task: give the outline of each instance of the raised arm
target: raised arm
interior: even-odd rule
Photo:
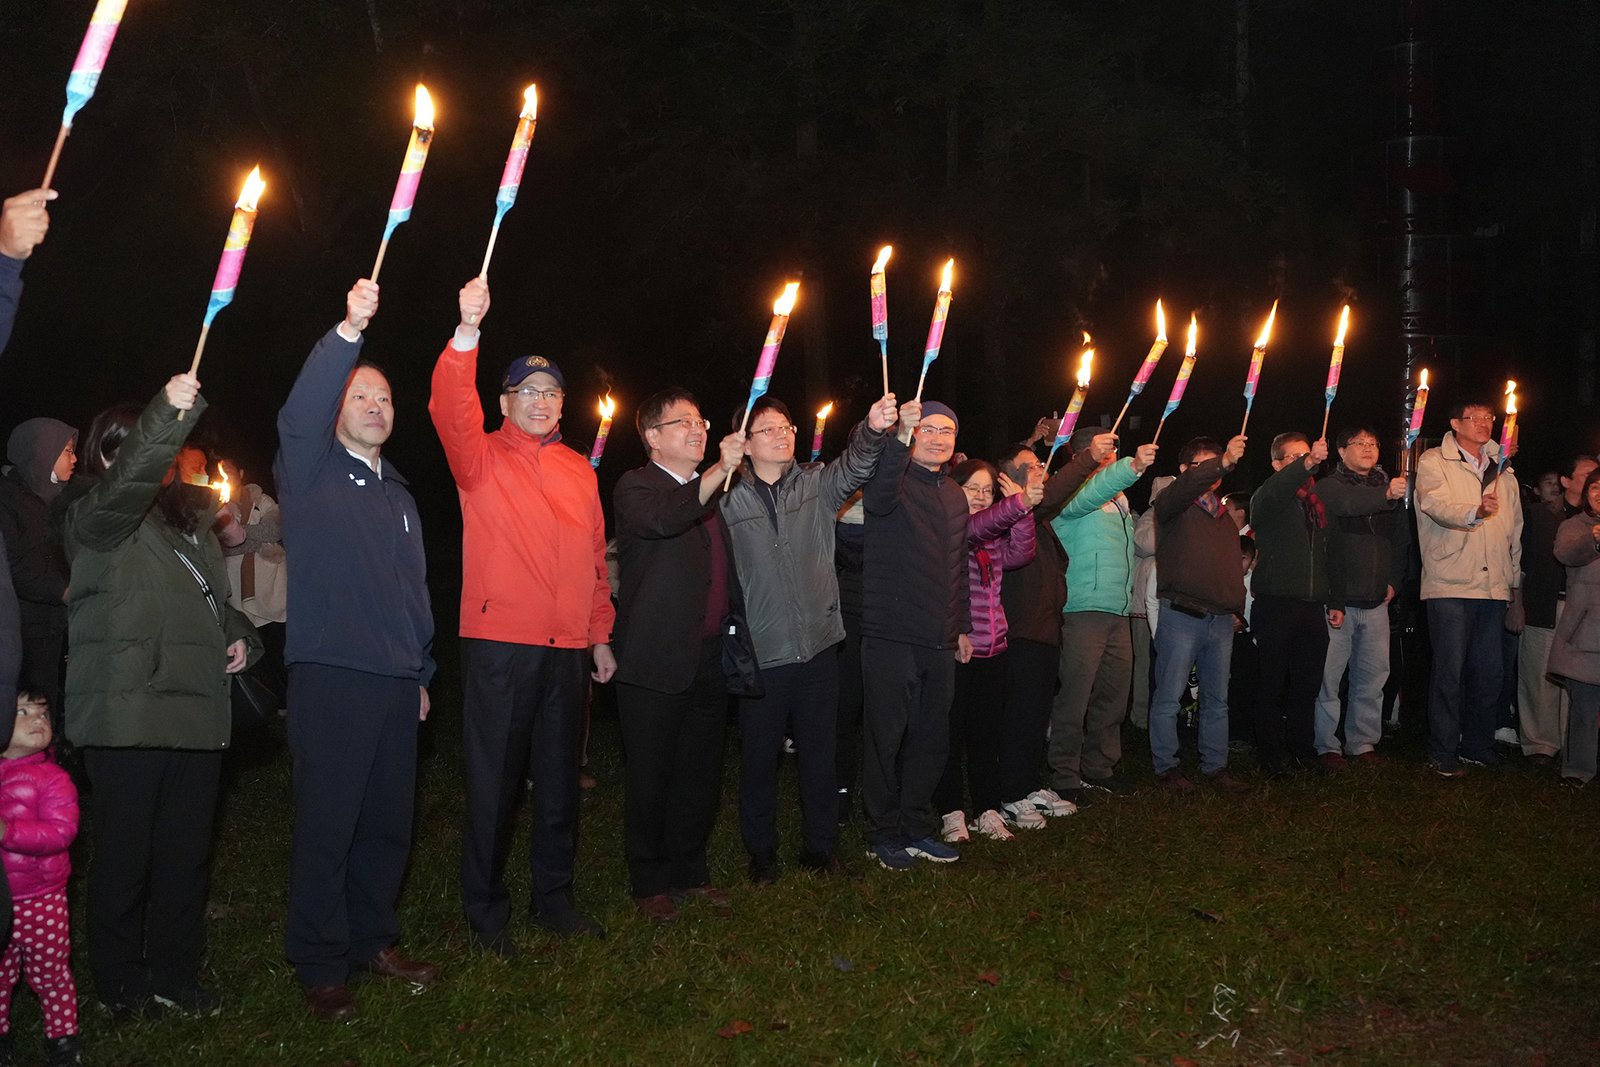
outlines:
[[[1007,497],[974,514],[969,515],[967,525],[967,538],[969,546],[976,547],[988,541],[1001,536],[1013,528],[1029,515],[1031,509],[1025,493]]]
[[[1032,561],[1036,553],[1037,535],[1037,523],[1027,519],[1025,511],[1023,520],[1015,522],[1007,531],[998,551],[999,563],[1003,569],[1008,570],[1021,567]],[[1022,499],[1018,496],[1007,499]]]
[[[1135,470],[1133,457],[1125,457],[1092,475],[1070,499],[1060,513],[1062,518],[1072,519],[1093,513],[1113,500],[1125,489],[1134,484],[1140,476]]]
[[[44,203],[57,198],[54,190],[34,189],[20,193],[5,200],[0,209],[0,355],[4,352],[10,337],[23,286],[21,275],[23,263],[46,235],[50,220]]]
[[[892,438],[885,443],[874,474],[863,486],[863,508],[869,515],[890,515],[900,504],[902,482],[906,474],[910,460],[908,447],[897,438]]]
[[[1557,531],[1554,550],[1555,558],[1566,567],[1587,567],[1600,560],[1600,527],[1583,512],[1564,520]]]
[[[837,511],[873,474],[876,470],[891,428],[897,420],[893,394],[888,394],[875,403],[867,417],[852,430],[845,451],[824,468],[820,493],[823,505],[830,511]]]
[[[68,508],[65,521],[65,542],[99,550],[109,550],[133,535],[143,520],[177,454],[207,405],[198,394],[199,382],[187,373],[173,377],[149,403],[118,450],[115,462],[95,486]],[[195,417],[179,420],[179,411],[192,411]]]
[[[357,281],[347,295],[346,318],[318,340],[306,360],[278,416],[279,453],[274,467],[280,493],[300,491],[313,477],[329,451],[347,381],[358,360],[363,346],[363,332],[378,308],[379,291],[376,284],[366,279]]]
[[[620,479],[614,491],[613,501],[618,537],[634,537],[644,539],[664,539],[677,536],[687,531],[715,506],[712,501],[701,501],[701,479],[692,480],[682,485],[664,485],[643,471],[630,471]]]
[[[458,293],[461,323],[437,360],[433,375],[429,411],[456,482],[463,489],[471,488],[482,476],[487,446],[483,408],[477,392],[476,377],[481,323],[489,307],[490,299],[487,284],[482,278],[473,278]]]
[[[1482,490],[1475,490],[1469,495],[1453,491],[1445,476],[1445,461],[1439,449],[1431,449],[1419,459],[1416,474],[1416,502],[1418,511],[1440,526],[1458,530],[1474,529],[1487,515],[1495,513],[1487,507]]]
[[[1193,465],[1176,476],[1174,480],[1156,499],[1152,506],[1158,523],[1163,524],[1170,522],[1207,492],[1224,474],[1221,457],[1214,457]]]
[[[1092,448],[1081,450],[1075,454],[1069,463],[1050,475],[1043,488],[1043,499],[1035,510],[1038,517],[1047,522],[1059,514],[1066,503],[1095,471],[1101,460],[1094,457]]]
[[[1383,485],[1375,486],[1352,483],[1335,474],[1320,479],[1316,484],[1316,492],[1330,516],[1345,517],[1364,516],[1394,509],[1405,493],[1405,479],[1395,478]]]

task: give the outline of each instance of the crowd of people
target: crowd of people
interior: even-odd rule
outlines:
[[[671,923],[683,907],[732,910],[706,859],[720,804],[725,732],[735,698],[740,752],[739,827],[754,885],[780,880],[779,777],[786,748],[795,750],[801,812],[797,865],[826,878],[856,878],[839,830],[857,815],[869,860],[888,871],[956,861],[973,832],[1002,842],[1075,812],[1092,791],[1125,796],[1139,787],[1124,766],[1124,724],[1146,731],[1159,790],[1248,790],[1229,758],[1247,739],[1265,777],[1381,759],[1392,603],[1416,557],[1432,648],[1427,760],[1438,776],[1496,763],[1508,661],[1518,676],[1516,741],[1575,786],[1595,776],[1600,643],[1600,466],[1583,456],[1559,473],[1546,498],[1527,505],[1493,438],[1493,409],[1467,399],[1450,409],[1450,431],[1416,461],[1414,485],[1378,466],[1380,435],[1357,425],[1326,441],[1287,431],[1270,442],[1272,473],[1247,500],[1218,493],[1249,447],[1247,437],[1190,439],[1137,515],[1125,494],[1158,465],[1155,443],[1119,456],[1119,438],[1097,427],[1078,429],[1054,472],[1034,448],[1053,423],[989,461],[962,454],[958,411],[937,401],[879,397],[829,463],[800,463],[790,409],[766,396],[722,435],[683,388],[656,392],[634,414],[649,460],[616,483],[609,540],[594,468],[561,435],[566,376],[554,359],[519,356],[499,376],[499,426],[489,431],[476,381],[490,289],[477,277],[459,290],[459,322],[436,361],[427,407],[456,484],[463,521],[460,697],[466,784],[459,892],[473,945],[504,957],[516,952],[506,870],[518,806],[528,807],[532,922],[558,936],[605,935],[575,896],[581,751],[592,685],[615,685],[625,764],[624,849],[634,907],[650,922]],[[381,293],[365,278],[348,291],[344,318],[315,343],[279,413],[274,500],[252,482],[226,507],[209,486],[214,459],[190,441],[205,403],[194,375],[177,374],[143,405],[104,410],[83,434],[53,419],[29,419],[11,432],[0,496],[0,696],[18,709],[0,764],[0,841],[14,930],[0,965],[0,1035],[19,973],[41,997],[53,1063],[79,1062],[65,895],[79,808],[73,778],[52,758],[53,736],[71,742],[92,792],[87,957],[96,997],[113,1012],[216,1012],[219,999],[201,980],[208,859],[237,677],[272,648],[283,662],[295,810],[285,947],[313,1016],[336,1021],[357,1013],[348,980],[358,970],[425,988],[441,970],[402,953],[397,901],[411,846],[419,722],[430,714],[434,632],[419,504],[383,449],[397,425],[389,379],[361,354]],[[6,201],[0,223],[0,347],[8,336],[27,256],[47,233],[49,193],[35,189]],[[1194,719],[1198,774],[1187,773],[1181,720]]]

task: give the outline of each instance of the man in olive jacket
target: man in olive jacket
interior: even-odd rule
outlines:
[[[800,864],[818,871],[838,871],[835,766],[840,642],[845,638],[833,561],[835,515],[872,472],[897,415],[892,394],[881,398],[852,433],[844,454],[828,464],[795,462],[796,427],[785,405],[765,396],[752,407],[740,480],[719,504],[732,544],[765,695],[740,699],[741,754],[740,819],[751,881],[765,885],[778,880],[777,773],[786,731],[797,745],[803,825]]]
[[[207,875],[222,761],[231,734],[230,677],[261,656],[263,645],[246,617],[226,603],[228,581],[221,546],[209,528],[217,507],[207,488],[177,482],[175,459],[205,406],[195,377],[185,374],[168,381],[108,455],[103,425],[120,417],[116,409],[98,418],[85,442],[84,462],[57,502],[63,513],[63,542],[72,570],[69,622],[72,644],[66,683],[66,735],[81,748],[93,790],[95,856],[88,883],[88,954],[97,994],[111,1010],[136,1009],[150,999],[206,1015],[217,1010],[216,996],[200,986]]]

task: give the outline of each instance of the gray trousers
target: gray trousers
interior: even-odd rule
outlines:
[[[1131,618],[1133,663],[1132,692],[1128,721],[1141,730],[1148,730],[1149,708],[1151,695],[1150,678],[1153,640],[1148,617],[1135,615]]]
[[[1099,779],[1110,777],[1121,757],[1120,725],[1125,715],[1134,669],[1129,617],[1098,611],[1064,613],[1060,662],[1060,689],[1053,702],[1048,756],[1053,790],[1081,789],[1084,777]]]
[[[1524,755],[1553,756],[1564,746],[1567,728],[1569,698],[1566,689],[1550,681],[1546,675],[1546,668],[1556,629],[1528,625],[1520,636],[1518,659],[1518,704],[1521,748]],[[1564,604],[1558,601],[1558,621]]]

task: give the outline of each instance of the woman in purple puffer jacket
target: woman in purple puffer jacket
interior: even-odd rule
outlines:
[[[969,826],[962,802],[962,764],[971,787],[972,811],[978,813],[970,828],[996,840],[1011,840],[1012,836],[1000,814],[1002,784],[1000,780],[1001,729],[996,717],[1002,712],[1006,674],[1007,622],[1000,598],[1003,571],[1031,562],[1035,552],[1035,523],[1028,521],[1031,509],[1042,497],[1042,486],[1035,484],[997,503],[999,474],[991,464],[981,460],[967,460],[950,469],[950,476],[966,493],[969,510],[968,533],[968,570],[972,626],[970,658],[956,666],[954,694],[950,714],[949,753],[944,774],[934,795],[936,810],[943,812],[942,836],[949,843],[969,840]]]

